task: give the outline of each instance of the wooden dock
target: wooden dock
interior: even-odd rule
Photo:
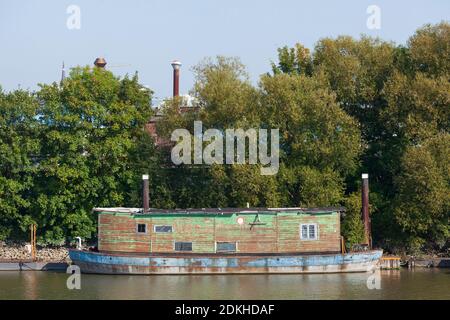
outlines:
[[[395,270],[400,269],[400,257],[394,256],[383,256],[380,260],[380,269],[387,270]]]

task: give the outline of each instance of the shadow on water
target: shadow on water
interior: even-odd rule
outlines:
[[[282,300],[287,299],[450,299],[450,271],[443,269],[417,269],[413,271],[405,270],[380,271],[374,274],[368,273],[290,275],[187,275],[155,276],[97,275],[81,274],[81,290],[69,290],[66,285],[68,274],[57,272],[10,271],[0,272],[0,299],[278,299]],[[368,286],[368,282],[373,284]]]

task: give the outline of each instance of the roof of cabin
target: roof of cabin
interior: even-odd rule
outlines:
[[[225,214],[272,214],[280,212],[298,212],[315,214],[323,213],[344,212],[346,207],[329,207],[307,208],[301,207],[279,208],[263,208],[259,207],[253,208],[200,208],[178,209],[159,209],[151,208],[148,212],[144,213],[142,208],[124,208],[118,207],[116,208],[95,208],[92,210],[99,212],[113,212],[117,213],[142,214],[148,215],[155,214],[179,214],[183,215],[196,214],[214,215]]]

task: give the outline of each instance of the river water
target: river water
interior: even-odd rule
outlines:
[[[81,274],[81,289],[68,290],[66,282],[69,275],[61,272],[13,271],[0,272],[0,300],[9,299],[171,299],[309,299],[443,299],[450,300],[450,269],[425,269],[417,268],[412,271],[404,269],[400,270],[380,271],[373,274],[365,273],[336,274],[286,275],[247,275],[155,276],[97,275]]]

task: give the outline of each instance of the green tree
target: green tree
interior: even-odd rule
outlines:
[[[448,78],[450,71],[450,24],[447,22],[442,22],[435,25],[428,24],[417,30],[415,34],[409,39],[408,44],[410,51],[411,60],[414,70],[428,74],[430,76],[445,76]]]
[[[168,141],[174,128],[186,128],[192,133],[195,120],[202,120],[205,129],[251,128],[280,129],[280,169],[276,176],[261,176],[258,166],[246,164],[232,165],[173,165],[170,161],[170,144],[165,148],[156,148],[144,128],[153,112],[150,108],[151,92],[140,85],[137,76],[120,79],[103,69],[76,68],[62,84],[43,85],[36,94],[18,90],[10,93],[0,92],[0,238],[22,236],[31,222],[37,223],[41,240],[53,242],[76,236],[91,237],[95,230],[95,217],[90,209],[95,206],[137,206],[141,201],[141,173],[150,174],[151,206],[164,208],[193,207],[258,206],[323,206],[344,204],[349,208],[343,222],[343,232],[350,244],[361,242],[359,173],[369,172],[371,179],[372,224],[374,240],[387,249],[443,248],[449,239],[449,130],[450,126],[449,23],[442,23],[420,27],[404,46],[364,36],[357,40],[347,36],[320,39],[312,52],[300,44],[278,49],[278,61],[272,64],[272,73],[261,75],[258,85],[252,85],[244,65],[237,58],[219,57],[203,60],[193,69],[196,77],[191,93],[197,100],[191,112],[181,112],[184,102],[181,97],[168,100],[159,112],[162,116],[157,126],[158,134]]]
[[[360,139],[360,134],[357,122],[343,111],[335,101],[335,97],[321,77],[308,77],[301,75],[280,74],[273,76],[262,76],[260,85],[261,97],[260,101],[264,127],[280,129],[280,138],[281,160],[290,165],[306,165],[320,169],[330,168],[344,175],[354,171],[357,167],[361,144]]]
[[[279,60],[277,64],[272,62],[272,72],[275,74],[283,73],[294,74],[312,75],[313,71],[313,63],[311,54],[309,49],[305,47],[298,42],[292,49],[287,46],[278,49],[278,58]]]
[[[229,178],[230,192],[229,196],[231,206],[238,207],[245,207],[247,203],[253,207],[276,207],[280,205],[277,181],[275,176],[265,175],[260,175],[260,167],[255,165],[233,165],[228,169],[229,173]]]
[[[203,121],[205,127],[220,129],[235,128],[242,128],[259,123],[259,118],[256,101],[258,97],[256,89],[250,84],[249,77],[244,66],[238,58],[218,56],[216,59],[205,59],[193,68],[196,78],[192,93],[198,100],[198,104],[201,108],[199,115],[199,119]]]
[[[39,151],[39,126],[36,118],[39,104],[33,95],[26,91],[18,90],[7,93],[3,92],[0,87],[0,240],[10,237],[19,239],[33,221],[26,215],[32,203],[31,191],[34,185],[35,165]]]
[[[227,129],[259,127],[258,100],[258,91],[250,84],[245,68],[238,59],[219,56],[214,59],[205,59],[193,68],[196,75],[196,81],[191,93],[197,100],[198,111],[184,112],[179,112],[179,108],[184,102],[178,98],[172,99],[165,103],[162,110],[163,118],[158,124],[158,132],[162,133],[165,139],[169,139],[171,133],[174,129],[183,128],[188,129],[193,135],[193,125],[195,120],[201,120],[205,131],[209,128],[220,129],[223,133]],[[261,176],[259,168],[253,165],[226,165],[218,164],[213,166],[205,165],[181,165],[170,169],[171,186],[174,202],[183,207],[210,207],[245,206],[247,202],[254,206],[260,206],[277,203],[276,188],[276,182],[273,178]]]
[[[417,168],[433,168],[433,163],[440,163],[436,172],[447,172],[441,165],[446,161],[433,159],[442,158],[443,147],[435,148],[427,147],[436,137],[448,134],[450,126],[449,69],[449,23],[443,22],[435,25],[427,25],[417,30],[405,46],[363,36],[359,39],[343,36],[320,39],[312,53],[312,72],[306,75],[311,79],[317,79],[334,94],[336,103],[349,115],[357,121],[361,134],[360,157],[354,161],[359,171],[369,172],[371,177],[371,198],[375,208],[372,216],[374,239],[388,248],[394,249],[402,246],[406,242],[441,247],[446,241],[446,230],[438,219],[431,219],[431,225],[421,222],[421,218],[404,220],[396,218],[405,216],[410,201],[418,217],[426,216],[426,207],[417,206],[419,194],[439,197],[438,203],[446,202],[441,187],[417,193],[411,186],[431,179],[433,170],[405,176],[405,167],[413,168],[412,157]],[[288,194],[296,203],[300,203],[300,194],[296,191],[302,184],[296,177],[300,177],[300,160],[303,154],[307,160],[315,159],[314,154],[298,152],[294,158],[281,164],[282,181],[280,185],[282,197]],[[279,63],[272,65],[274,77],[284,73],[293,76],[301,74],[296,66],[296,48],[283,47],[278,50]],[[273,100],[274,110],[280,110],[278,117],[288,123],[301,123],[300,117],[289,104],[295,94],[288,96],[279,94]],[[349,193],[357,189],[359,179],[355,170],[343,170],[334,165],[330,168],[341,173]],[[289,141],[284,140],[283,147],[287,154],[294,155],[288,148],[293,140],[300,138],[301,134],[289,127],[286,131],[294,137]],[[326,159],[322,165],[311,163],[306,164],[322,171],[333,161],[318,152],[318,159]],[[429,154],[421,160],[429,162],[418,163],[419,157],[413,153],[420,151]],[[413,228],[421,229],[419,225],[427,227],[425,231],[412,232]],[[308,91],[298,86],[293,92]],[[441,208],[436,215],[443,217]],[[331,142],[332,146],[343,144]],[[351,163],[348,157],[344,164]],[[301,150],[309,150],[303,146]]]
[[[442,133],[427,141],[422,145],[408,147],[402,159],[401,166],[401,172],[395,180],[398,193],[393,204],[393,211],[397,222],[402,228],[411,251],[418,251],[424,244],[436,248],[441,248],[450,240],[450,174],[450,134]]]
[[[364,243],[365,240],[364,227],[361,217],[362,204],[361,201],[361,193],[355,192],[345,197],[344,204],[346,208],[345,216],[342,223],[342,234],[345,240],[346,246],[349,250],[354,245]]]
[[[36,199],[33,205],[33,218],[38,222],[41,240],[45,242],[63,242],[66,237],[82,236],[89,239],[95,231],[96,218],[92,213],[92,207],[113,206],[120,206],[128,202],[126,189],[135,186],[135,182],[143,172],[132,171],[137,166],[131,160],[136,158],[135,154],[142,152],[143,145],[136,142],[143,136],[144,126],[152,113],[150,106],[151,91],[141,86],[136,75],[131,78],[120,79],[104,69],[86,67],[73,69],[69,77],[61,84],[42,85],[37,94],[41,105],[39,120],[44,128],[41,133],[42,147],[35,188]]]

